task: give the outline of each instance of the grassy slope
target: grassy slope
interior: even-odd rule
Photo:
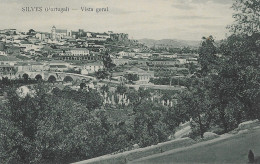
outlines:
[[[187,150],[187,151],[164,155],[157,157],[153,157],[133,163],[153,163],[151,164],[172,163],[229,163],[233,164],[243,163],[247,163],[248,160],[247,157],[249,149],[252,149],[256,156],[260,156],[260,129],[258,129],[248,133],[239,135],[220,142]]]

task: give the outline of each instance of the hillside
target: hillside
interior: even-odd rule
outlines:
[[[159,47],[164,47],[177,48],[188,47],[192,47],[196,48],[199,47],[200,41],[188,41],[184,40],[170,39],[155,40],[151,39],[142,39],[138,40],[140,43],[144,44],[149,47],[154,47],[152,46]]]

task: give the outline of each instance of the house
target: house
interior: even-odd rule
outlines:
[[[92,33],[90,32],[86,32],[86,36],[88,37],[92,37]]]
[[[142,84],[149,83],[150,79],[153,78],[154,78],[154,72],[152,71],[146,71],[142,69],[136,67],[132,67],[130,70],[126,70],[124,73],[125,75],[128,74],[135,74],[137,75],[139,79],[135,82],[138,84]]]
[[[0,41],[0,51],[4,51],[6,46],[6,44],[5,43]]]
[[[20,72],[37,72],[48,71],[50,69],[49,66],[49,65],[37,62],[17,62],[19,63],[15,64],[15,68],[17,68],[17,71]]]
[[[146,58],[146,59],[151,57],[153,55],[150,53],[137,53],[135,56],[138,58]]]
[[[37,32],[35,36],[36,38],[42,41],[47,41],[45,40],[49,39],[51,34],[50,33],[42,32]]]
[[[32,49],[34,49],[34,45],[31,43],[27,41],[21,41],[20,43],[20,47],[25,49],[23,50],[26,51],[26,52]]]
[[[19,59],[18,59],[12,56],[2,55],[0,55],[0,65],[12,65],[12,66],[18,62],[21,60]]]
[[[10,78],[16,73],[16,70],[14,65],[20,60],[15,58],[3,55],[0,55],[0,77],[4,77],[6,76]]]
[[[35,44],[37,42],[39,42],[39,39],[35,37],[28,37],[28,39],[27,40],[32,43]]]
[[[81,74],[87,74],[97,72],[98,70],[102,70],[104,67],[103,63],[99,62],[95,62],[93,63],[88,63],[82,66]]]
[[[69,50],[65,52],[67,54],[65,55],[74,56],[85,56],[90,54],[88,49],[82,48],[76,48]]]
[[[77,61],[84,60],[88,60],[92,61],[97,60],[101,60],[102,58],[103,57],[99,54],[93,52],[89,53],[91,52],[87,49],[85,48],[74,48],[72,49],[64,51],[66,52],[60,53],[58,58],[61,60],[79,60]]]
[[[187,63],[191,63],[198,64],[197,58],[193,58],[191,57],[187,59]]]
[[[16,67],[18,72],[32,72],[32,66],[27,63],[23,62],[21,62],[16,64],[15,63],[15,67]]]
[[[150,60],[152,61],[147,61],[148,64],[152,66],[175,66],[176,64],[180,64],[180,61],[176,60]]]
[[[177,54],[165,53],[163,53],[159,55],[161,58],[177,58]]]
[[[6,52],[9,54],[11,54],[16,53],[14,54],[20,53],[21,49],[20,47],[12,46],[9,47],[8,45]]]
[[[16,35],[18,33],[16,29],[3,29],[5,30],[0,30],[0,33],[4,34],[8,33],[10,35]]]
[[[129,59],[118,59],[114,58],[113,60],[112,58],[112,62],[116,65],[118,66],[119,65],[124,65],[129,64]]]
[[[0,77],[2,78],[3,77],[7,77],[12,78],[10,77],[14,75],[16,71],[14,66],[10,65],[0,65]]]
[[[123,51],[122,51],[118,53],[118,58],[128,57],[128,54],[130,53]]]
[[[70,67],[70,64],[66,62],[58,60],[53,60],[49,62],[50,67],[52,65],[65,65],[66,67]]]
[[[59,72],[63,72],[68,70],[68,67],[64,65],[50,65],[50,71]]]
[[[148,60],[144,59],[140,59],[138,60],[134,60],[137,61],[138,65],[141,66],[147,66],[148,62]]]
[[[52,60],[54,61],[50,61],[49,64],[50,71],[51,71],[57,72],[55,71],[60,72],[66,71],[71,67],[69,63],[63,61],[57,60]]]
[[[185,59],[179,59],[181,58],[177,59],[178,60],[180,64],[186,64],[187,62],[187,60]]]
[[[47,64],[42,63],[38,62],[31,62],[30,65],[32,66],[32,70],[36,72],[48,71],[50,68],[51,67]]]
[[[4,51],[0,51],[0,55],[5,56],[6,56],[6,52]]]

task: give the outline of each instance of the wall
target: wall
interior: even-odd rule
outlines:
[[[195,141],[189,138],[180,138],[182,139],[178,139],[162,143],[161,143],[144,148],[137,149],[113,155],[106,155],[99,157],[94,158],[87,160],[74,163],[75,164],[125,164],[129,161],[135,160],[138,159],[152,155],[157,154],[174,149],[186,146],[190,146],[191,144],[195,143]]]

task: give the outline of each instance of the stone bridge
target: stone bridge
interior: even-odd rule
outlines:
[[[92,80],[96,80],[96,78],[95,77],[78,74],[73,73],[59,72],[17,72],[15,76],[15,78],[22,78],[37,79],[35,80],[41,79],[45,81],[56,82],[54,81],[62,82],[60,81],[70,82],[74,81],[75,82],[82,82]]]

